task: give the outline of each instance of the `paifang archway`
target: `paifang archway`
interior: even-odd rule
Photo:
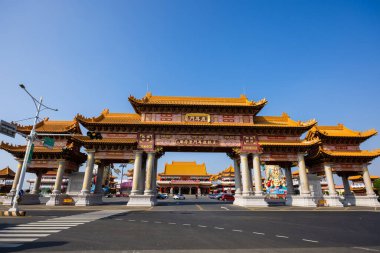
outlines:
[[[136,113],[111,113],[107,108],[98,116],[89,118],[79,114],[74,119],[90,131],[101,133],[103,139],[93,139],[76,132],[70,137],[67,145],[82,146],[86,147],[87,157],[86,170],[82,190],[75,205],[92,205],[100,202],[98,195],[89,193],[94,163],[98,163],[101,172],[108,163],[117,163],[134,162],[133,183],[129,206],[151,206],[156,204],[155,196],[157,171],[157,160],[166,152],[172,151],[181,152],[224,152],[234,161],[235,175],[235,204],[245,206],[267,206],[264,197],[260,168],[262,164],[278,165],[285,169],[287,177],[289,204],[303,206],[317,206],[309,188],[308,173],[313,172],[321,173],[322,170],[313,169],[318,165],[325,166],[329,187],[333,189],[332,171],[331,166],[339,167],[339,173],[344,172],[345,168],[351,173],[355,171],[364,175],[366,184],[370,183],[367,165],[370,161],[380,155],[380,151],[362,151],[355,145],[355,152],[343,152],[342,143],[357,143],[374,135],[376,131],[359,132],[343,130],[339,133],[334,129],[335,139],[344,138],[354,140],[349,142],[334,142],[340,145],[328,144],[328,154],[336,159],[326,162],[326,156],[315,156],[324,146],[325,139],[316,134],[309,134],[306,139],[301,139],[302,133],[319,131],[315,120],[304,122],[292,120],[285,112],[279,116],[256,116],[267,102],[264,98],[257,102],[248,100],[244,95],[237,98],[177,97],[169,96],[154,96],[148,92],[141,100],[130,95],[129,100]],[[299,175],[300,195],[294,195],[291,169],[294,165],[299,167]],[[375,199],[368,184],[367,195],[368,203]],[[338,157],[350,157],[339,161]],[[342,160],[345,165],[338,165]],[[350,167],[348,163],[355,164]],[[97,185],[96,189],[102,187]]]

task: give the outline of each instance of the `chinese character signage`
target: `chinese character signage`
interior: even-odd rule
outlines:
[[[242,152],[253,153],[261,153],[262,151],[258,141],[257,136],[251,135],[247,136],[241,136],[241,150]]]
[[[155,135],[151,134],[140,133],[139,136],[139,142],[138,144],[139,148],[140,148],[146,151],[154,151],[154,136]]]
[[[209,114],[197,113],[190,113],[185,115],[185,121],[190,122],[210,122],[210,116]]]

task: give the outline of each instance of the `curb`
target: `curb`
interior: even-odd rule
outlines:
[[[24,216],[26,215],[26,211],[11,211],[13,212],[7,211],[1,211],[0,214],[0,216],[10,216],[14,217],[19,216]]]

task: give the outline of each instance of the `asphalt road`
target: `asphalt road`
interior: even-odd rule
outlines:
[[[30,211],[27,217],[21,218],[0,218],[0,252],[50,252],[54,251],[133,252],[297,252],[380,252],[380,238],[379,234],[380,220],[380,213],[371,211],[286,211],[252,211],[244,208],[233,206],[229,203],[223,203],[206,199],[188,199],[184,201],[175,201],[171,200],[161,201],[159,206],[144,210],[127,209],[122,205],[111,210],[65,210],[45,209]]]

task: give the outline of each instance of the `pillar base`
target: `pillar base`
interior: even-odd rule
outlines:
[[[267,207],[268,205],[269,204],[265,201],[265,197],[263,196],[235,196],[235,200],[232,204],[244,207]]]
[[[132,207],[149,207],[157,205],[157,199],[155,196],[143,195],[131,195],[127,204],[127,206]]]
[[[344,194],[343,205],[347,207],[350,206],[355,206],[356,204],[356,200],[354,195],[352,194],[346,194],[345,196]]]
[[[310,207],[317,207],[317,205],[314,198],[310,196],[292,195],[288,195],[286,199],[286,205],[291,206]]]
[[[91,206],[104,204],[103,203],[102,199],[103,195],[104,194],[94,194],[86,193],[82,193],[77,195],[77,201],[75,202],[75,206]]]
[[[378,200],[376,195],[362,196],[356,196],[352,195],[351,197],[345,198],[345,204],[348,203],[352,204],[350,205],[369,207],[380,207],[380,204]]]
[[[39,197],[39,194],[24,194],[21,199],[21,201],[17,204],[22,205],[28,205],[41,204]],[[9,206],[13,205],[12,204],[12,199],[14,198],[14,194],[8,194],[6,197],[5,195],[2,205]]]
[[[56,194],[52,193],[54,194],[50,194],[50,198],[46,204],[48,206],[60,206],[64,204],[64,199],[68,197],[68,195],[66,194]]]
[[[343,207],[343,205],[340,201],[340,198],[337,196],[324,196],[325,202],[326,200],[326,205],[330,207]]]

